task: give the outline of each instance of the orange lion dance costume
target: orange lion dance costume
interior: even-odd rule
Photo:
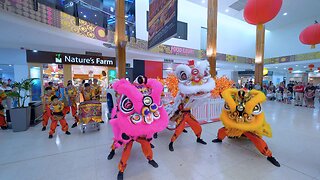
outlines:
[[[266,100],[266,96],[261,91],[253,90],[249,91],[233,89],[227,89],[222,93],[222,97],[224,98],[226,102],[220,118],[225,127],[219,129],[217,139],[215,139],[211,142],[217,143],[221,143],[223,139],[227,136],[236,138],[242,136],[246,137],[253,142],[256,147],[263,155],[267,156],[267,158],[274,166],[280,167],[279,162],[273,157],[271,152],[266,143],[262,138],[262,136],[272,137],[272,133],[270,125],[266,122],[264,113],[263,113],[261,104]]]
[[[175,74],[179,80],[179,91],[172,106],[167,108],[171,121],[176,121],[176,129],[174,134],[171,139],[169,146],[169,151],[174,151],[173,144],[182,132],[186,132],[184,129],[187,123],[191,128],[195,134],[197,138],[198,143],[206,145],[207,143],[203,140],[201,138],[202,129],[200,123],[196,119],[191,113],[191,108],[197,105],[202,100],[211,96],[211,92],[215,87],[215,81],[211,77],[209,70],[209,65],[208,61],[200,61],[196,63],[192,60],[190,60],[188,65],[180,65],[176,67]]]

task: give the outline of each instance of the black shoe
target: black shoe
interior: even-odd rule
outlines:
[[[151,148],[155,148],[155,146],[154,145],[150,143],[151,147]]]
[[[157,139],[158,136],[156,132],[153,136],[155,140],[156,139]]]
[[[66,135],[70,135],[72,134],[68,131],[66,131],[65,133]]]
[[[173,142],[170,142],[169,146],[169,150],[173,152],[174,150],[173,146]]]
[[[188,132],[185,128],[183,131],[184,133],[188,133]]]
[[[42,131],[45,131],[46,130],[46,126],[43,126]]]
[[[102,123],[106,123],[103,121],[99,122]]]
[[[280,167],[280,164],[275,158],[271,156],[272,157],[267,157],[267,160],[271,162],[271,163],[277,167]]]
[[[120,172],[120,170],[117,176],[117,180],[123,180],[123,172]]]
[[[110,160],[114,157],[115,153],[115,150],[111,150],[111,151],[108,156],[107,159]]]
[[[147,162],[155,168],[158,168],[158,164],[153,160],[150,160]]]
[[[52,139],[53,137],[53,135],[49,135],[49,139]]]
[[[204,145],[208,144],[206,142],[199,138],[197,138],[197,143],[199,143]]]
[[[7,130],[8,129],[7,126],[1,126],[2,131],[3,130]]]
[[[77,127],[77,122],[75,122],[72,126],[71,128],[73,128]]]
[[[222,143],[222,140],[218,139],[215,139],[211,141],[214,143]]]

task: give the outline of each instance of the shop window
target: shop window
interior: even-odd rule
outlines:
[[[188,36],[188,24],[184,22],[178,21],[177,24],[177,34],[174,38],[185,40],[189,39],[187,38]]]

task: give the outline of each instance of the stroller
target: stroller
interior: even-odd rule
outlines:
[[[79,104],[79,117],[80,129],[82,133],[85,133],[87,129],[95,129],[99,131],[100,129],[100,122],[102,122],[102,107],[100,102],[98,101],[86,101]]]

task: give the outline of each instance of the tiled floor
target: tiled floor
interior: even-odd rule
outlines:
[[[269,163],[255,148],[249,141],[227,139],[221,144],[214,144],[210,141],[216,137],[217,130],[222,126],[220,122],[207,125],[203,125],[203,139],[209,143],[205,146],[195,143],[195,137],[189,128],[189,133],[183,135],[175,142],[175,152],[168,151],[168,143],[173,132],[168,130],[159,134],[159,138],[153,142],[156,147],[154,151],[154,157],[160,167],[156,169],[148,164],[141,151],[140,146],[134,145],[124,178],[128,180],[145,180],[154,179],[165,180],[178,179],[187,180],[195,179],[200,180],[205,179],[256,180],[260,179],[289,180],[320,179],[320,117],[319,106],[315,109],[309,109],[302,107],[296,107],[275,102],[267,102],[264,107],[269,122],[273,129],[273,139],[265,138],[271,150],[282,166],[278,168]],[[32,128],[25,132],[14,133],[10,130],[4,131],[0,130],[0,180],[98,180],[115,179],[118,171],[117,167],[122,151],[117,151],[113,160],[107,161],[107,157],[112,138],[111,128],[105,123],[99,132],[94,131],[81,134],[79,128],[71,129],[72,136],[64,135],[59,128],[54,139],[48,139],[48,131],[42,133],[40,125]],[[73,124],[70,119],[69,124]]]

